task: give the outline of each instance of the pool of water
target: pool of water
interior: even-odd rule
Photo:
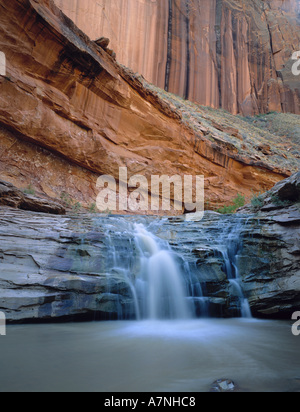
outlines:
[[[202,319],[187,321],[149,321],[72,323],[64,324],[7,326],[7,336],[0,336],[0,392],[18,391],[37,392],[41,391],[122,392],[208,392],[214,381],[221,378],[234,380],[241,391],[271,392],[276,391],[300,391],[300,337],[293,336],[290,322],[272,321],[260,321],[252,319]]]

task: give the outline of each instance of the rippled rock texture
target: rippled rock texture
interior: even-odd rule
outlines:
[[[300,50],[299,21],[299,6],[297,0],[273,0],[269,1],[255,0],[105,0],[98,2],[91,0],[55,0],[60,8],[86,33],[93,39],[103,36],[110,37],[112,47],[116,53],[118,61],[140,73],[149,81],[160,87],[204,105],[216,108],[221,107],[233,113],[248,115],[273,111],[299,113],[299,80],[291,74],[293,52]]]

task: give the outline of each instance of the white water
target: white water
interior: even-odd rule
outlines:
[[[182,276],[177,266],[171,251],[159,244],[159,240],[146,230],[142,224],[135,224],[135,242],[139,252],[140,266],[140,271],[136,277],[135,285],[136,293],[140,305],[139,316],[148,319],[181,319],[191,317],[187,303],[187,298],[184,287]]]

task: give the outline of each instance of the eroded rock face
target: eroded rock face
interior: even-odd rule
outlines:
[[[300,171],[274,186],[269,192],[260,197],[260,205],[256,207],[256,217],[260,227],[254,227],[250,234],[244,238],[244,245],[242,255],[239,261],[243,275],[244,287],[255,315],[265,317],[290,317],[293,312],[299,310],[300,303],[300,186]],[[253,211],[253,206],[249,205],[240,211],[246,212]]]
[[[299,113],[299,80],[291,74],[293,52],[300,49],[298,2],[294,0],[277,1],[235,0],[157,0],[103,0],[101,4],[92,0],[56,0],[56,4],[86,33],[93,39],[104,35],[110,38],[112,47],[120,62],[145,76],[147,80],[176,94],[215,108],[221,107],[235,114],[240,113],[247,115],[275,111]]]
[[[298,310],[300,306],[300,273],[299,269],[300,265],[299,252],[300,228],[300,216],[299,207],[284,213],[276,222],[276,215],[273,221],[271,216],[265,219],[261,216],[260,227],[253,228],[252,232],[244,238],[244,247],[238,261],[243,275],[243,285],[245,293],[248,297],[252,312],[255,317],[267,318],[284,318],[291,319],[292,313]],[[290,219],[290,213],[297,216],[297,218]]]
[[[105,258],[108,254],[108,245],[103,231],[93,232],[93,216],[86,220],[76,217],[50,216],[32,212],[16,211],[12,209],[1,207],[0,270],[0,306],[5,313],[8,321],[42,321],[64,319],[83,319],[87,320],[102,319],[116,319],[119,313],[123,313],[125,318],[134,318],[135,314],[132,302],[132,295],[127,283],[117,274],[107,277],[107,263]]]
[[[127,166],[129,177],[141,173],[150,183],[152,175],[204,175],[206,179],[206,199],[213,204],[223,204],[232,200],[239,192],[250,198],[253,190],[263,192],[291,173],[289,169],[280,167],[280,162],[270,163],[265,159],[238,152],[242,145],[240,132],[220,125],[219,130],[226,130],[238,143],[238,148],[226,141],[213,129],[201,127],[201,120],[194,130],[183,118],[183,114],[144,85],[128,71],[118,65],[106,47],[107,41],[101,47],[91,40],[82,32],[49,0],[36,1],[26,0],[7,2],[3,0],[0,5],[3,9],[0,18],[0,48],[6,55],[6,76],[0,77],[0,140],[1,150],[0,177],[22,189],[30,184],[39,192],[58,199],[64,191],[87,207],[96,201],[97,193],[96,182],[99,175],[111,175],[118,179],[119,167]]]

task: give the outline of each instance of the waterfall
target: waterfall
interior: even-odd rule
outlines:
[[[142,224],[135,224],[135,242],[140,254],[140,264],[141,269],[136,279],[135,285],[137,296],[140,301],[140,313],[143,318],[158,319],[182,319],[191,317],[187,302],[183,279],[172,253],[165,245],[161,245],[159,241],[155,236],[148,232]]]
[[[242,245],[241,238],[241,233],[243,226],[243,221],[241,220],[233,227],[229,227],[229,234],[227,229],[220,233],[220,251],[223,257],[224,261],[224,270],[227,276],[230,286],[231,296],[237,298],[239,302],[240,312],[241,317],[246,318],[251,318],[252,316],[250,306],[248,300],[245,298],[241,284],[241,281],[238,268],[236,262],[238,253]]]
[[[223,316],[223,307],[225,311],[224,316],[231,315],[245,317],[251,317],[251,312],[249,304],[244,294],[238,267],[238,256],[242,249],[242,234],[246,219],[215,216],[214,224],[207,226],[206,222],[199,222],[196,226],[191,222],[171,221],[167,219],[111,217],[105,223],[106,260],[104,269],[107,275],[107,298],[114,301],[118,308],[118,319],[130,319],[134,316],[138,319],[186,319],[196,317],[209,317],[211,312],[216,313],[216,304],[220,309],[219,316]],[[217,258],[211,262],[219,262],[223,265],[221,270],[225,273],[228,281],[228,299],[211,294],[211,283],[207,283],[207,273],[202,272],[198,262],[199,258],[193,252],[194,244],[203,245],[203,249]],[[171,233],[176,224],[185,230],[184,243],[172,242]],[[116,285],[119,281],[121,291],[116,295]],[[128,310],[128,301],[133,302]],[[211,260],[207,259],[208,268]],[[128,292],[124,295],[125,287]]]
[[[231,287],[231,292],[232,296],[236,296],[238,298],[240,306],[241,316],[241,317],[246,318],[251,318],[252,316],[250,306],[248,301],[245,297],[238,279],[229,279],[229,280]]]

